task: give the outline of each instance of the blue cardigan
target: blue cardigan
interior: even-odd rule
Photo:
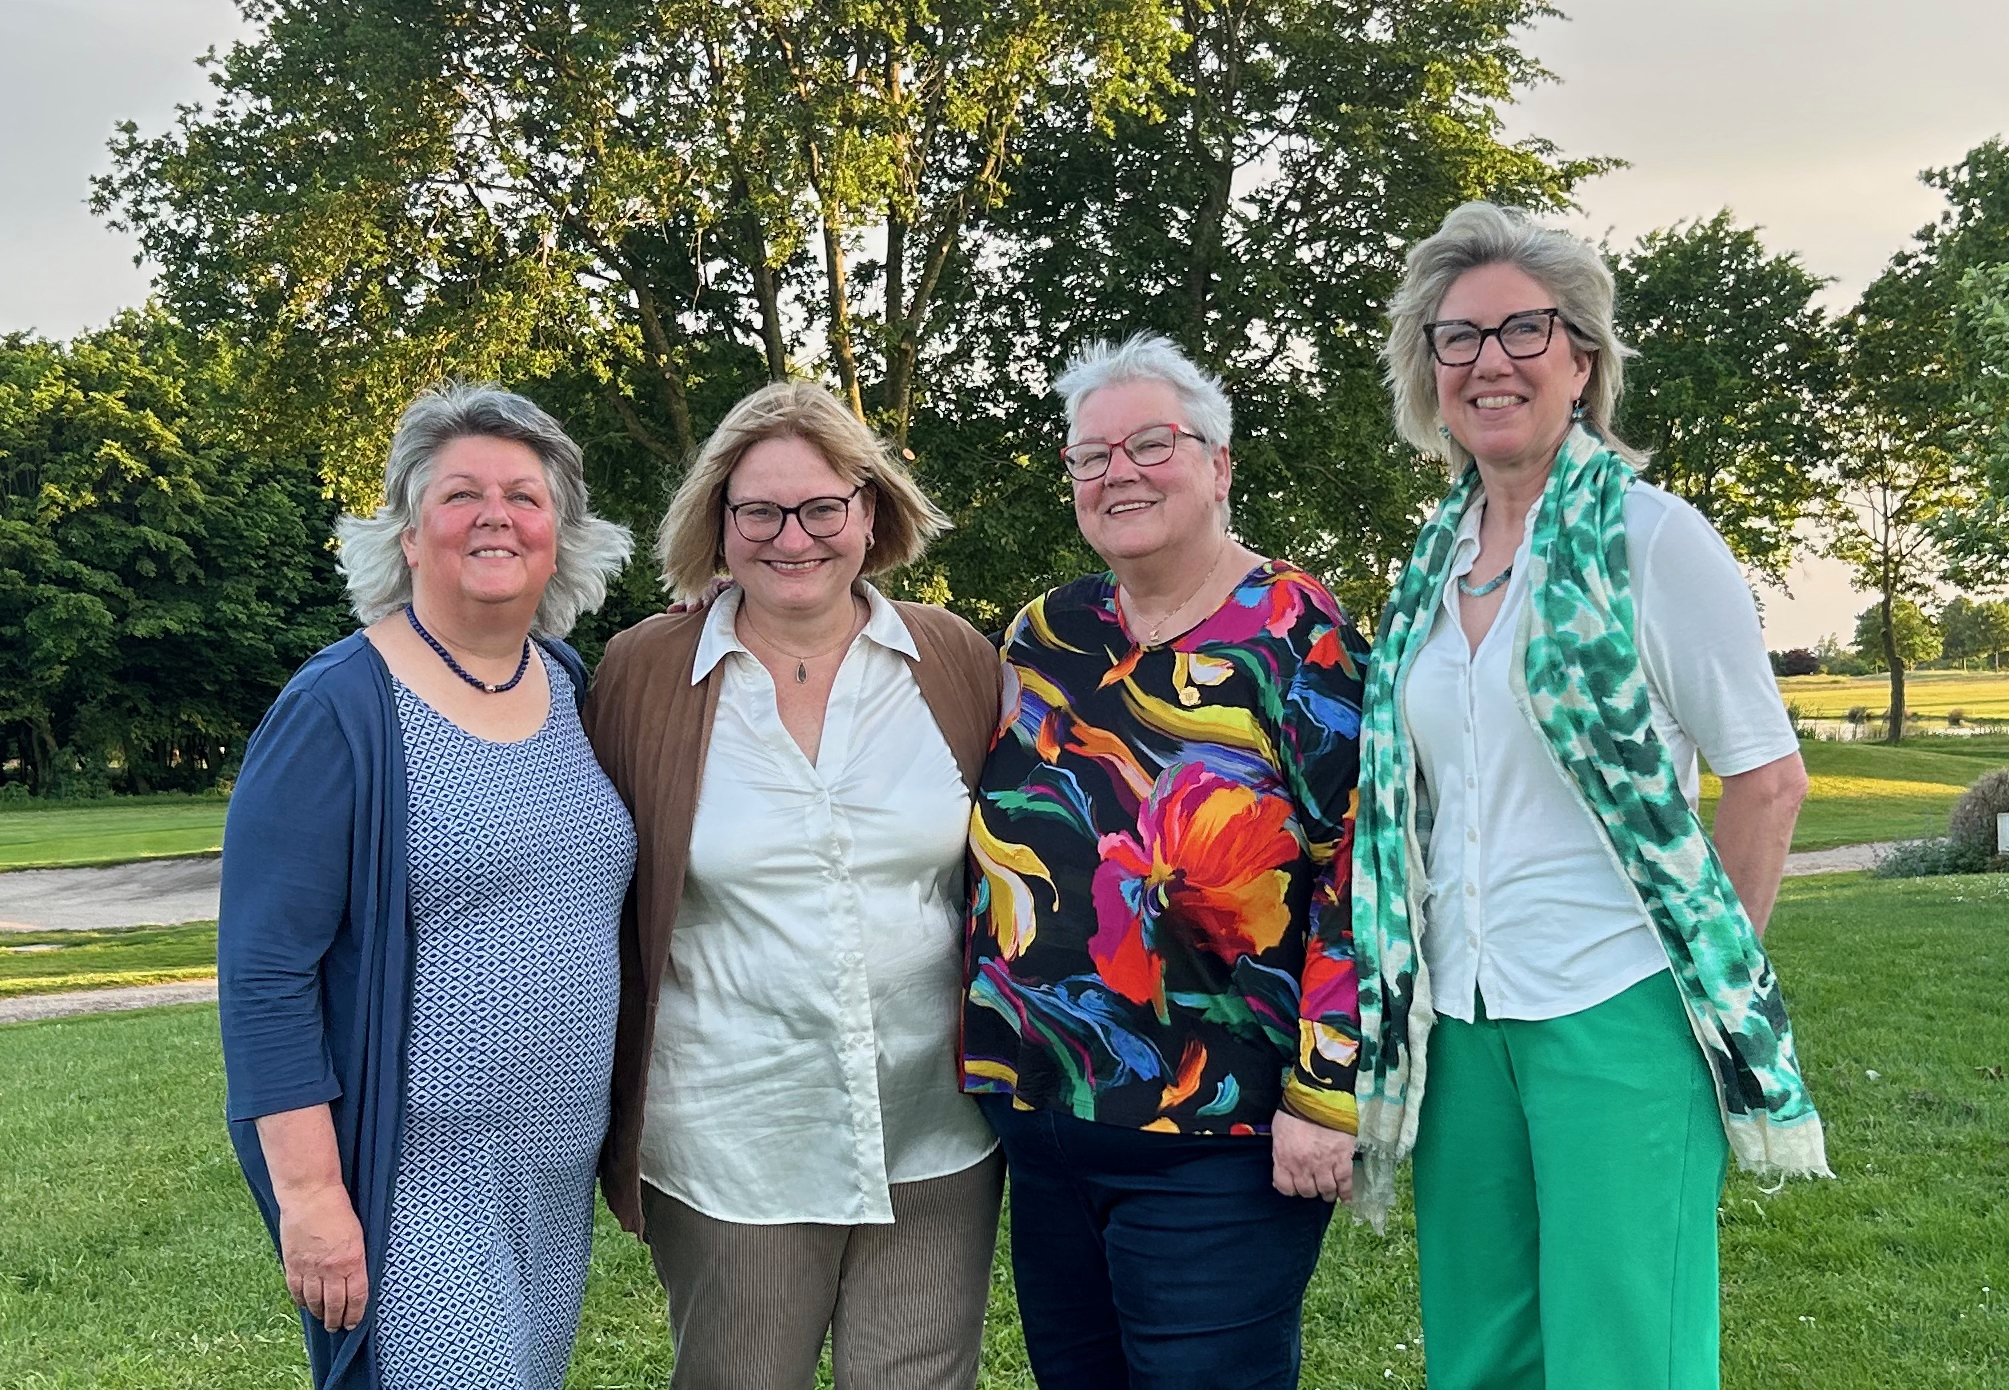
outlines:
[[[413,958],[407,893],[406,780],[400,729],[389,671],[376,649],[358,632],[322,650],[297,671],[252,736],[230,802],[224,837],[218,943],[220,1013],[231,1137],[250,1187],[277,1247],[278,1210],[253,1121],[260,1116],[329,1102],[345,1181],[363,1229],[371,1297],[356,1329],[331,1333],[302,1311],[314,1384],[322,1390],[376,1390],[378,1381],[372,1341],[403,1117]],[[584,699],[587,678],[578,655],[561,642],[541,644],[571,677],[576,698]]]

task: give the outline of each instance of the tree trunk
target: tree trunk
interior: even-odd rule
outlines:
[[[1882,594],[1880,603],[1883,621],[1883,642],[1890,678],[1890,703],[1887,719],[1886,743],[1896,744],[1902,741],[1906,713],[1905,702],[1904,665],[1899,655],[1894,622],[1894,596],[1887,587]]]
[[[750,270],[758,312],[769,381],[778,382],[787,379],[787,354],[779,303],[779,278],[769,260],[769,247],[757,212],[749,210],[741,216],[743,252]],[[743,175],[735,174],[732,187],[735,204],[751,209],[751,195]]]
[[[830,320],[828,337],[843,396],[855,415],[862,421],[866,418],[862,403],[862,397],[853,345],[848,307],[848,290],[844,254],[836,209],[826,203],[821,218],[826,267]]]

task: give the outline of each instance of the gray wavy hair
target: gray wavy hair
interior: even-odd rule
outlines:
[[[543,636],[565,637],[581,615],[603,604],[609,581],[625,565],[634,545],[629,529],[590,513],[581,450],[552,416],[528,399],[491,383],[446,383],[423,392],[401,415],[385,464],[384,503],[371,518],[345,514],[337,520],[338,560],[357,619],[366,626],[398,610],[412,599],[412,578],[401,540],[419,524],[422,499],[439,452],[454,440],[467,437],[499,438],[524,444],[539,456],[553,502],[556,522],[556,568],[533,619],[533,630]]]
[[[1075,422],[1080,406],[1090,394],[1105,387],[1128,381],[1159,381],[1172,388],[1188,416],[1191,427],[1209,451],[1231,444],[1232,409],[1219,377],[1194,365],[1172,341],[1160,335],[1139,332],[1120,344],[1102,340],[1089,345],[1070,360],[1052,388],[1064,400],[1069,442],[1074,442]]]
[[[1438,403],[1436,372],[1425,329],[1455,282],[1467,272],[1487,265],[1508,264],[1529,275],[1554,297],[1571,344],[1591,357],[1591,371],[1582,396],[1586,418],[1619,454],[1637,463],[1644,457],[1614,435],[1611,422],[1623,387],[1623,359],[1633,351],[1619,341],[1614,325],[1614,280],[1598,249],[1579,236],[1541,225],[1523,209],[1472,200],[1450,211],[1437,232],[1410,248],[1406,271],[1389,307],[1389,335],[1382,351],[1397,430],[1408,443],[1461,469],[1471,457],[1445,430]]]

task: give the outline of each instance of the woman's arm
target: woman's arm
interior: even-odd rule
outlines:
[[[1762,937],[1776,898],[1798,811],[1807,793],[1808,781],[1801,756],[1796,753],[1742,773],[1722,778],[1723,791],[1714,822],[1713,837],[1719,857],[1756,932]]]
[[[326,1104],[258,1117],[255,1124],[280,1213],[280,1244],[288,1289],[295,1301],[331,1330],[355,1328],[363,1316],[369,1292],[362,1228],[343,1180],[330,1109]]]
[[[368,1296],[361,1228],[345,1185],[329,1102],[341,1094],[326,1044],[322,961],[346,921],[357,780],[354,753],[333,710],[311,689],[288,688],[254,734],[233,794],[225,829],[218,945],[220,1011],[230,1119],[254,1120],[278,1215],[280,1251],[291,1296],[331,1330],[356,1326]]]
[[[1297,1061],[1286,1077],[1282,1105],[1272,1121],[1273,1184],[1283,1194],[1350,1201],[1357,1115],[1353,1093],[1359,1038],[1358,994],[1352,939],[1350,886],[1354,796],[1359,772],[1358,745],[1366,644],[1328,598],[1328,615],[1310,614],[1311,631],[1301,622],[1296,634],[1307,641],[1285,704],[1280,752],[1316,868],[1304,967],[1300,981],[1300,1038]]]

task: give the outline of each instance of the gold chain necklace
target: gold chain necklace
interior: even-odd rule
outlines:
[[[805,684],[807,679],[806,661],[819,660],[849,646],[857,634],[857,627],[853,627],[839,643],[824,651],[803,656],[784,648],[761,630],[746,607],[742,605],[739,616],[744,617],[750,629],[763,643],[781,654],[797,661],[795,684]],[[856,599],[854,594],[852,610],[855,622],[856,610]]]
[[[1224,537],[1212,565],[1192,591],[1177,605],[1166,613],[1143,640],[1142,646],[1157,646],[1164,628],[1202,592],[1212,580],[1232,543]]]

